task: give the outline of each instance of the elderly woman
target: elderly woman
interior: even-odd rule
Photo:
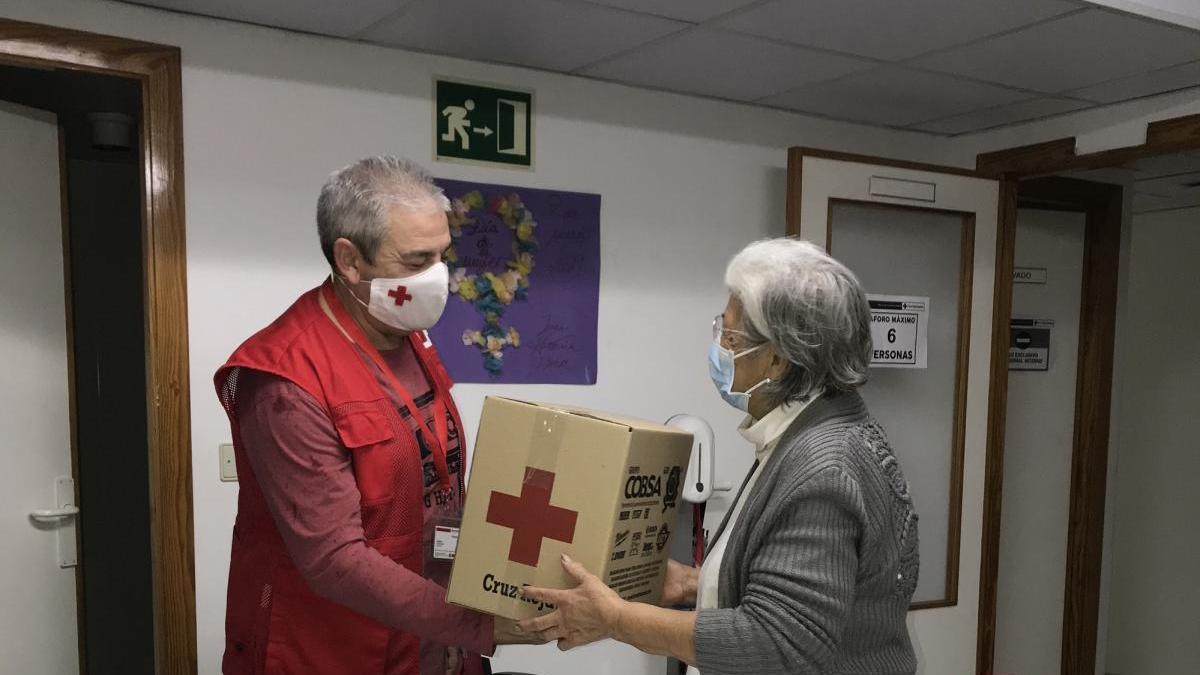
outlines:
[[[749,245],[729,262],[725,279],[730,295],[724,313],[715,319],[709,364],[713,381],[724,400],[749,414],[738,430],[754,447],[756,459],[725,521],[709,541],[706,560],[700,570],[669,562],[662,608],[624,601],[578,563],[564,556],[563,566],[580,584],[570,591],[527,587],[525,596],[557,604],[557,611],[521,623],[518,628],[533,637],[557,641],[562,650],[608,637],[691,664],[703,675],[810,673],[914,673],[916,662],[904,619],[917,581],[917,518],[900,468],[880,425],[870,416],[856,389],[867,380],[871,348],[869,309],[864,291],[853,273],[813,244],[793,239],[770,239]],[[695,612],[668,608],[694,605]]]

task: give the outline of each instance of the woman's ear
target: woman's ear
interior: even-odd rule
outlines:
[[[778,352],[772,344],[769,350],[771,355],[767,375],[773,382],[777,382],[783,378],[791,365],[789,361]]]

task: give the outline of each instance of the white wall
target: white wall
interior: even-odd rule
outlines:
[[[1195,582],[1196,562],[1200,557],[1200,532],[1195,521],[1200,511],[1200,492],[1195,489],[1195,477],[1200,474],[1200,452],[1196,452],[1200,426],[1196,413],[1200,400],[1195,383],[1200,377],[1200,360],[1193,347],[1200,328],[1200,313],[1193,293],[1200,283],[1200,208],[1134,216],[1131,234],[1127,318],[1119,327],[1117,346],[1120,388],[1115,392],[1121,409],[1120,460],[1115,476],[1116,501],[1112,542],[1111,597],[1108,615],[1107,672],[1117,675],[1165,675],[1200,671],[1200,653],[1195,644],[1200,631],[1200,589]]]
[[[994,666],[997,673],[1052,673],[1060,669],[1069,514],[1070,474],[1073,448],[1080,309],[1081,303],[1085,221],[1084,213],[1019,209],[1015,251],[1015,265],[1047,268],[1047,283],[1013,285],[1013,317],[1053,320],[1048,371],[1011,371],[1009,375],[1002,518],[999,559]]]
[[[211,385],[212,372],[240,341],[271,320],[304,290],[320,282],[325,267],[316,242],[313,213],[317,191],[328,172],[369,153],[398,153],[428,162],[432,154],[431,78],[434,73],[533,88],[538,96],[536,172],[437,164],[437,176],[594,192],[603,194],[599,382],[595,387],[459,387],[455,392],[471,433],[485,393],[508,393],[587,405],[659,420],[684,410],[707,417],[717,429],[721,479],[737,482],[753,458],[733,430],[739,417],[713,393],[704,365],[710,322],[724,302],[721,278],[725,261],[750,239],[783,233],[786,147],[799,144],[930,161],[939,160],[943,146],[937,138],[848,125],[742,106],[645,91],[540,72],[441,58],[162,12],[118,3],[72,0],[4,0],[0,15],[175,45],[182,47],[194,479],[197,614],[200,673],[216,673],[222,648],[225,586],[236,485],[218,483],[217,445],[230,437]],[[622,647],[604,646],[563,658],[549,650],[510,649],[498,665],[541,672],[608,673],[649,672],[647,663],[661,663]],[[729,504],[718,500],[708,512],[712,524]]]

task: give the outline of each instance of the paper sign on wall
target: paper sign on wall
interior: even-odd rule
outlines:
[[[918,368],[923,369],[927,367],[927,338],[929,303],[929,297],[880,295],[868,294],[871,317],[872,355],[871,367],[884,368]]]
[[[1009,370],[1048,371],[1050,335],[1054,322],[1048,319],[1023,319],[1013,318],[1010,323]]]

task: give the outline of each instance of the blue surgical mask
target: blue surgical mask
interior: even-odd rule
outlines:
[[[747,413],[752,393],[762,386],[772,381],[767,377],[744,392],[733,392],[732,388],[735,375],[735,361],[739,358],[767,346],[764,344],[736,353],[715,341],[710,344],[709,357],[710,376],[719,393],[724,400],[732,406]]]

